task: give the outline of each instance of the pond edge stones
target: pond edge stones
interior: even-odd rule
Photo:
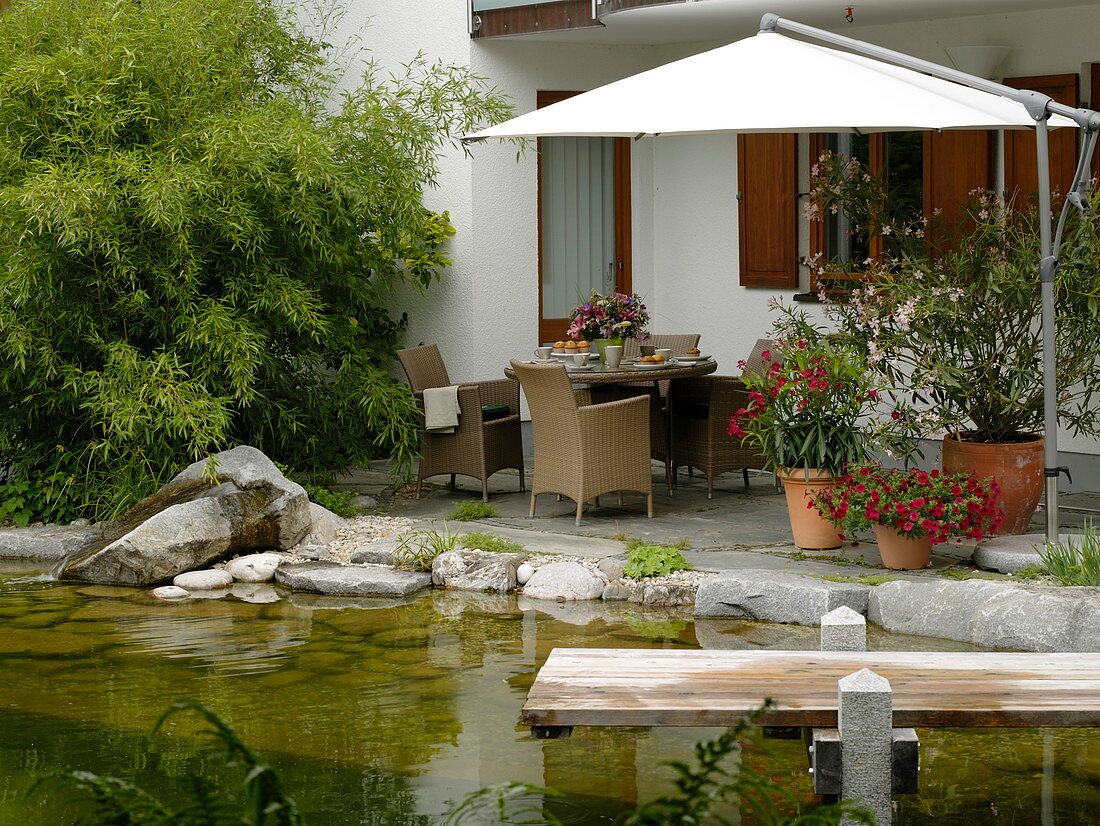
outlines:
[[[373,565],[342,565],[330,562],[306,562],[297,564],[284,563],[277,568],[275,575],[276,582],[292,589],[330,595],[340,595],[344,596],[405,595],[430,586],[432,581],[431,573],[399,570]]]
[[[701,583],[696,594],[695,615],[703,617],[726,617],[817,626],[821,617],[838,607],[845,606],[860,614],[867,612],[871,586],[852,583],[841,583],[785,572],[746,569],[724,572]]]
[[[447,588],[465,590],[505,592],[515,589],[518,583],[517,577],[519,568],[526,558],[526,554],[491,552],[474,549],[463,549],[442,553],[433,560],[431,575],[433,584]]]
[[[553,563],[537,568],[523,589],[523,594],[528,597],[539,599],[565,601],[600,599],[608,582],[605,575],[578,562],[567,561]]]

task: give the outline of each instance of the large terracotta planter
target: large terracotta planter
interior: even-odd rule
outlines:
[[[1005,515],[1001,526],[994,532],[998,535],[1022,534],[1027,532],[1029,523],[1035,511],[1044,486],[1044,438],[1036,434],[1021,434],[1019,442],[986,443],[966,441],[964,437],[946,436],[943,443],[943,469],[949,473],[971,473],[979,479],[993,478],[1002,488],[995,507]]]
[[[927,567],[931,556],[932,544],[930,536],[914,537],[903,534],[891,527],[875,524],[874,529],[880,555],[886,568],[897,570],[917,570]]]
[[[782,469],[776,472],[783,484],[794,542],[798,548],[810,550],[832,549],[840,547],[842,541],[836,528],[823,517],[810,505],[814,492],[835,487],[835,480],[832,474],[827,470],[798,468],[794,469]]]

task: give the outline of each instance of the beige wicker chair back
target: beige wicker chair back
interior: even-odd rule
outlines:
[[[422,393],[425,389],[449,386],[451,383],[443,360],[436,344],[431,344],[397,351],[397,356],[405,372],[412,390],[417,393]]]
[[[742,371],[742,376],[756,374],[762,372],[766,366],[762,353],[773,348],[777,345],[777,341],[772,339],[758,339]]]
[[[652,334],[644,339],[629,339],[625,341],[623,354],[624,358],[636,358],[640,356],[640,344],[651,344],[658,348],[667,348],[672,350],[673,355],[684,354],[689,349],[696,348],[700,339],[700,334]]]

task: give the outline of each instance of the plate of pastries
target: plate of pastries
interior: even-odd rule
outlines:
[[[555,341],[552,347],[552,357],[563,359],[568,359],[577,354],[582,353],[589,353],[592,359],[599,359],[598,354],[588,341],[563,340]]]

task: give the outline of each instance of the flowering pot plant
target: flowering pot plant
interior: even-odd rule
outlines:
[[[861,348],[836,336],[829,335],[809,321],[804,313],[775,305],[783,316],[773,333],[779,337],[775,348],[763,351],[764,370],[744,376],[749,405],[736,411],[729,422],[728,435],[746,440],[759,449],[772,469],[816,468],[839,475],[848,464],[863,461],[869,451],[882,446],[908,455],[915,449],[908,421],[899,414],[880,424],[869,419],[878,406],[881,388],[874,384]]]
[[[590,342],[602,339],[630,339],[642,337],[646,334],[650,317],[646,306],[638,294],[613,293],[605,296],[594,290],[591,297],[571,313],[568,335],[574,339],[582,339]]]
[[[888,527],[909,538],[929,538],[931,545],[940,544],[953,537],[979,540],[991,534],[1001,522],[1002,516],[994,506],[1000,490],[996,482],[976,479],[970,474],[948,474],[938,471],[886,469],[876,464],[864,464],[848,469],[837,481],[834,487],[815,494],[812,505],[830,522],[849,535],[878,526]]]

